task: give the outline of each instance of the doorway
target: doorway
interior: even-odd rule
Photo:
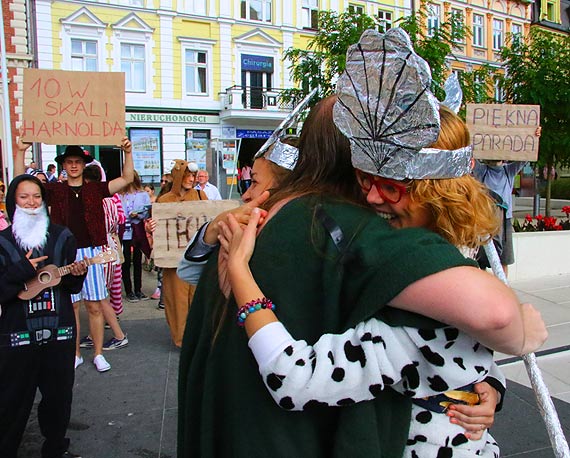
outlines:
[[[122,155],[121,151],[116,148],[110,147],[103,147],[103,146],[99,148],[99,159],[105,172],[107,177],[107,181],[110,181],[122,175]]]

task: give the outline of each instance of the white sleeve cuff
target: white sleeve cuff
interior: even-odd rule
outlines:
[[[190,242],[190,245],[194,244],[187,253],[192,258],[199,258],[212,252],[216,248],[217,244],[212,245],[208,244],[204,241],[204,235],[207,228],[210,223],[206,223],[208,224],[203,225],[200,231],[198,231]]]
[[[260,370],[272,361],[286,348],[296,342],[281,322],[272,322],[261,328],[249,339],[248,345],[252,352],[259,366]]]

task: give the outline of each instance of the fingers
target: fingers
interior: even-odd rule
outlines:
[[[248,206],[253,208],[254,207],[258,207],[264,203],[268,199],[270,195],[269,191],[264,191],[262,194],[257,197],[246,204]]]
[[[30,259],[31,256],[33,252],[33,250],[29,250],[26,254],[26,258]]]

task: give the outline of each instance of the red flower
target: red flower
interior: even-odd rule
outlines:
[[[566,206],[562,207],[562,212],[564,212],[567,216],[568,217],[570,213],[570,206]]]
[[[538,221],[542,221],[544,219],[543,215],[540,214],[536,216],[536,218]]]
[[[528,214],[525,216],[525,220],[529,222],[532,222],[533,218],[530,214]]]
[[[554,228],[554,230],[558,231],[563,230],[563,227],[560,225],[555,225]]]

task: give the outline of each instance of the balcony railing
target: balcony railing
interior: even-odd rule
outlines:
[[[240,109],[248,109],[272,111],[289,111],[295,106],[295,102],[284,102],[282,95],[285,89],[273,89],[269,90],[265,88],[235,85],[229,88],[224,92],[220,93],[220,97],[222,105],[225,110]]]

